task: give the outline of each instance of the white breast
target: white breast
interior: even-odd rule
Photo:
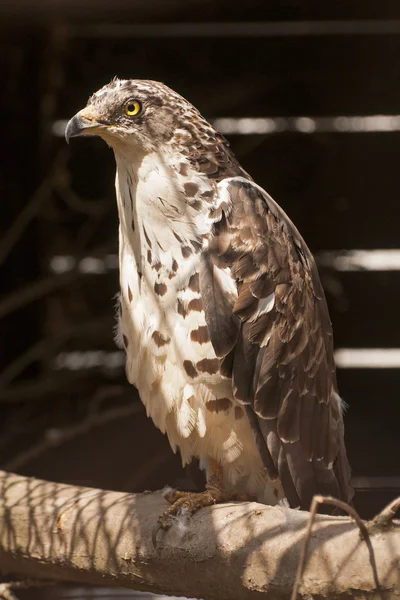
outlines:
[[[186,362],[196,363],[206,358],[216,359],[211,343],[192,344],[190,337],[192,331],[206,326],[203,311],[188,311],[190,301],[199,299],[199,292],[190,288],[191,277],[198,271],[199,253],[194,252],[191,242],[201,237],[211,226],[206,217],[197,211],[194,217],[185,200],[185,196],[173,169],[158,157],[153,155],[133,167],[120,156],[116,181],[117,197],[120,219],[120,277],[122,314],[119,338],[125,341],[127,353],[127,378],[138,387],[143,401],[147,405],[154,396],[154,391],[162,380],[164,390],[169,388],[168,397],[153,409],[148,408],[157,424],[164,431],[166,414],[179,402],[177,398],[190,380],[182,365]],[[182,245],[192,249],[189,255],[182,255]],[[208,379],[218,379],[209,375]]]
[[[246,481],[246,490],[259,495],[259,490],[264,494],[265,483],[264,470],[248,422],[241,409],[233,399],[231,381],[222,378],[218,371],[219,363],[210,341],[206,337],[206,322],[200,306],[199,288],[194,277],[198,270],[200,253],[192,252],[185,257],[182,253],[182,246],[210,231],[212,224],[206,215],[192,209],[185,204],[185,197],[171,167],[153,156],[135,165],[117,156],[118,171],[116,181],[118,207],[120,219],[120,297],[121,311],[117,336],[126,348],[126,368],[128,380],[137,387],[148,414],[160,430],[167,434],[174,452],[179,445],[184,465],[194,456],[199,457],[206,465],[210,457],[225,465],[225,473],[230,485],[236,485],[238,481]],[[276,496],[268,491],[268,501],[275,504]],[[199,190],[210,184],[199,182]]]

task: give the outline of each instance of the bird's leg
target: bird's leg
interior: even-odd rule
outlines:
[[[238,494],[224,489],[223,482],[223,472],[222,468],[215,460],[210,459],[209,475],[205,491],[199,493],[174,490],[169,491],[165,496],[166,500],[172,505],[158,518],[159,526],[166,531],[171,525],[171,518],[183,512],[185,512],[191,515],[198,511],[201,508],[215,504],[233,500],[246,501],[249,499],[245,494]]]

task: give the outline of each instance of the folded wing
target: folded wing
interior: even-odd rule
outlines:
[[[222,213],[208,248],[203,254],[200,270],[200,286],[210,337],[217,355],[221,360],[223,375],[231,377],[235,397],[245,405],[260,454],[271,478],[280,478],[290,504],[308,509],[313,495],[317,493],[328,494],[349,501],[354,493],[349,485],[350,471],[344,446],[342,409],[337,390],[333,352],[332,330],[325,298],[313,257],[298,231],[284,212],[265,191],[251,181],[240,176],[219,183]],[[223,287],[228,272],[235,285],[237,294]]]

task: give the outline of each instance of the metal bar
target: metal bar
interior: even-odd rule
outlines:
[[[339,369],[400,369],[400,348],[338,348],[335,352],[335,360],[336,364]]]
[[[400,369],[400,348],[338,348],[335,352],[335,361],[338,369]],[[92,350],[73,350],[66,352],[59,353],[55,358],[53,362],[53,369],[56,370],[78,371],[96,368],[119,369],[123,368],[125,361],[125,352],[116,350],[112,352],[99,349]]]
[[[400,249],[374,249],[362,250],[358,249],[350,250],[345,249],[341,250],[331,250],[321,251],[315,255],[318,266],[328,267],[336,271],[379,272],[396,271],[400,271]],[[70,255],[52,255],[49,266],[52,273],[61,274],[75,270],[86,275],[102,275],[111,270],[118,269],[118,256],[115,254],[105,254],[107,255],[77,257]]]
[[[68,31],[70,36],[80,38],[192,38],[228,38],[259,37],[263,38],[278,37],[341,36],[370,35],[400,35],[400,19],[364,20],[294,21],[260,22],[236,22],[170,23],[136,24],[108,24],[100,23],[96,24],[72,26]]]
[[[382,476],[371,477],[367,476],[352,477],[352,485],[359,491],[366,490],[370,491],[371,490],[396,490],[400,492],[400,477],[398,476],[386,477]]]
[[[306,116],[286,117],[225,117],[214,119],[210,117],[210,121],[217,130],[226,135],[262,135],[277,134],[288,132],[304,134],[325,133],[388,133],[400,131],[400,114],[384,115],[349,116],[337,116],[315,117]],[[63,137],[68,120],[61,119],[53,122],[52,127],[52,134],[57,137]]]

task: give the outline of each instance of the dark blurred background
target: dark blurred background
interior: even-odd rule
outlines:
[[[88,96],[115,76],[162,80],[187,98],[228,137],[243,167],[285,208],[317,257],[334,327],[340,390],[349,407],[346,416],[347,444],[357,489],[356,505],[362,516],[369,517],[400,492],[400,448],[399,433],[400,345],[399,296],[400,289],[399,172],[400,136],[400,4],[396,1],[248,0],[244,2],[221,0],[3,0],[0,5],[2,118],[0,278],[0,467],[29,475],[77,484],[132,491],[160,488],[167,484],[195,489],[200,482],[194,470],[182,470],[165,437],[148,420],[135,390],[126,384],[122,356],[113,343],[114,297],[118,289],[117,254],[117,214],[114,196],[114,157],[104,143],[95,138],[67,146],[62,136],[66,120],[86,104]]]

